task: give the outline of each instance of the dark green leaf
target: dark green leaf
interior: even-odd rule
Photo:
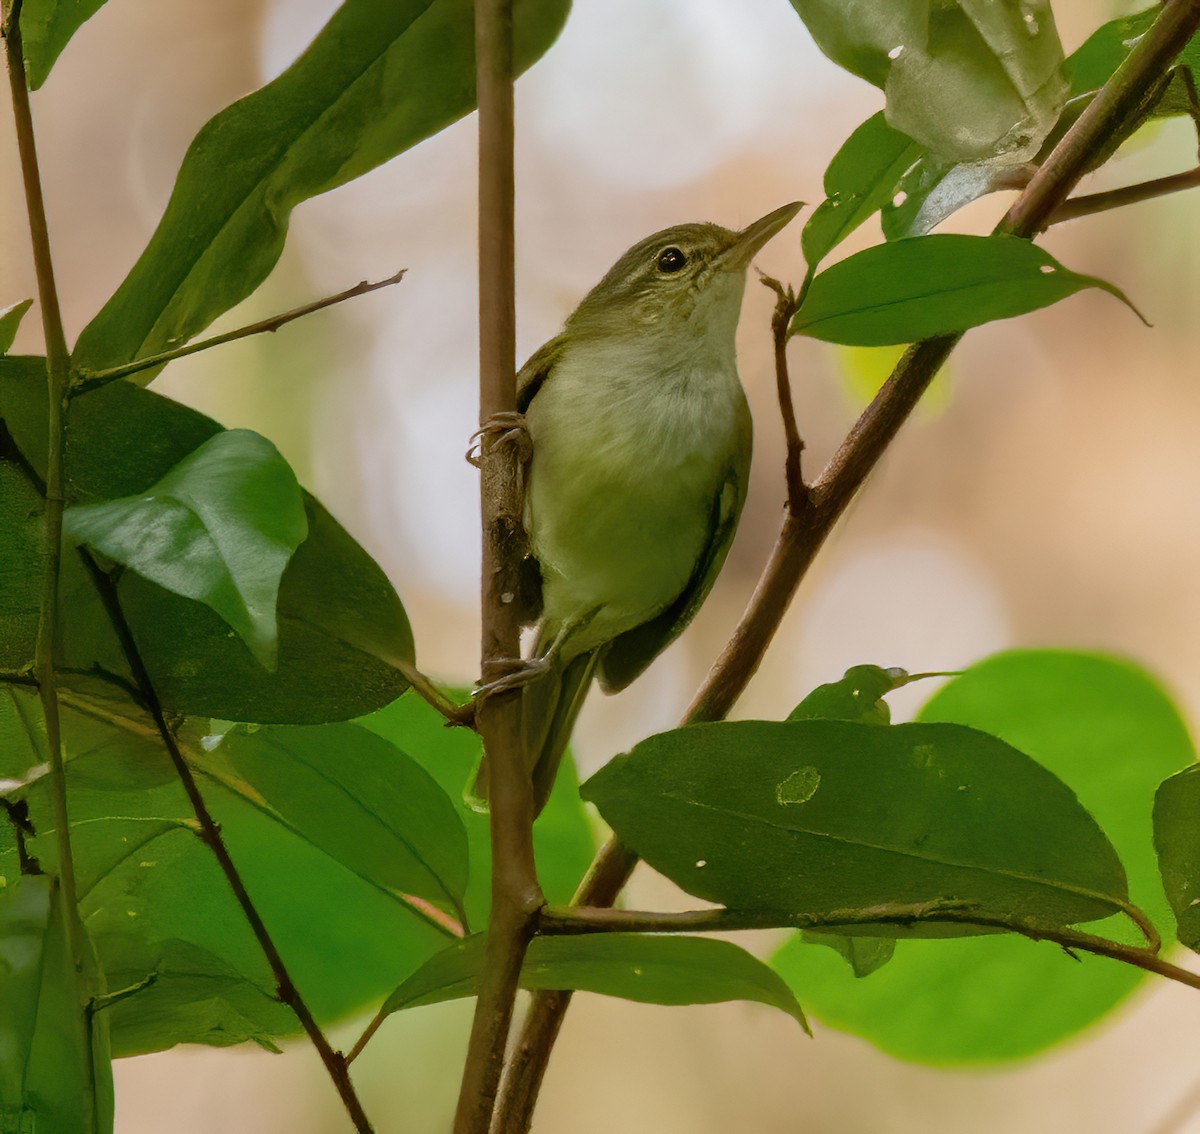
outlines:
[[[747,1000],[767,1004],[790,1014],[808,1031],[804,1014],[790,990],[774,971],[732,942],[699,937],[604,933],[590,935],[534,938],[521,973],[520,987],[530,990],[581,990],[640,1002],[668,1005],[708,1004],[734,1000]],[[383,1005],[382,1014],[474,995],[476,980],[483,963],[485,936],[480,933],[445,949],[398,987]]]
[[[829,165],[824,178],[825,201],[820,204],[805,225],[802,236],[802,247],[807,262],[812,269],[840,242],[883,206],[891,202],[904,175],[923,153],[920,146],[888,125],[883,114],[878,113],[859,126],[842,146]]]
[[[396,895],[426,899],[463,919],[462,905],[468,878],[467,834],[453,804],[429,773],[403,752],[374,733],[350,723],[303,728],[239,726],[222,735],[207,737],[195,759],[207,774],[370,883]]]
[[[23,318],[32,305],[32,299],[27,299],[0,310],[0,355],[6,354],[11,347],[18,329]]]
[[[44,83],[59,55],[81,25],[103,6],[105,0],[24,0],[21,12],[21,26],[27,84],[35,91]]]
[[[43,551],[42,498],[18,464],[0,457],[0,668],[17,671],[32,662],[40,612]],[[3,452],[3,422],[0,420],[0,453]]]
[[[464,798],[466,789],[473,781],[482,750],[478,734],[465,728],[447,728],[443,717],[411,692],[360,722],[412,757],[434,777],[454,804],[468,835],[470,865],[465,907],[472,928],[485,926],[490,905],[490,853],[488,816],[470,808]],[[567,903],[591,861],[597,844],[579,795],[574,763],[569,757],[563,760],[549,801],[534,825],[534,842],[540,883],[550,903]],[[457,691],[458,699],[465,699],[465,691]]]
[[[1005,0],[908,0],[901,4],[847,4],[840,0],[791,0],[819,46],[835,62],[886,91],[888,123],[947,162],[978,161],[1002,155],[1007,161],[1022,161],[1034,155],[1056,120],[1067,90],[1061,74],[1063,55],[1048,0]]]
[[[817,719],[855,721],[862,724],[885,725],[890,724],[890,709],[882,697],[887,693],[905,684],[909,676],[905,671],[869,665],[863,665],[850,668],[841,680],[819,686],[804,698],[788,717],[789,721]]]
[[[269,441],[248,429],[219,432],[178,463],[164,478],[137,495],[68,509],[64,518],[67,534],[173,593],[207,604],[236,631],[256,658],[265,668],[275,669],[278,648],[277,601],[282,572],[308,531],[302,494],[291,468]]]
[[[825,932],[801,931],[800,938],[807,944],[824,946],[831,949],[845,960],[856,978],[864,978],[877,971],[893,958],[897,942],[892,938],[852,936]]]
[[[1097,825],[1064,784],[1022,753],[991,736],[952,724],[913,724],[885,728],[840,721],[808,720],[791,722],[739,722],[693,726],[650,737],[594,775],[583,787],[584,798],[594,802],[622,842],[690,893],[731,907],[829,915],[840,909],[956,900],[985,916],[1059,926],[1105,917],[1126,905],[1125,877],[1115,853]],[[927,925],[923,930],[956,933],[970,928]]]
[[[5,1131],[51,1131],[55,1134],[111,1134],[113,1127],[113,1094],[107,1023],[101,1014],[88,1020],[81,1011],[66,930],[67,911],[57,881],[47,876],[13,877],[0,892],[0,1048],[0,1121]]]
[[[1096,957],[1066,964],[1059,950],[1008,936],[937,942],[907,941],[891,963],[868,982],[857,982],[832,954],[792,941],[774,961],[813,1013],[827,1023],[863,1036],[899,1057],[934,1063],[969,1063],[1026,1057],[1084,1028],[1113,1007],[1144,978],[1140,971]],[[1128,874],[1131,897],[1163,929],[1170,917],[1158,879],[1147,804],[1158,781],[1195,758],[1186,727],[1163,690],[1141,670],[1111,658],[1054,651],[1016,651],[985,660],[945,686],[921,712],[924,719],[964,723],[1002,737],[1069,782],[1115,844]]]
[[[839,343],[868,346],[913,342],[938,335],[953,334],[990,321],[1011,317],[1042,308],[1089,287],[1098,287],[1128,302],[1116,287],[1096,278],[1070,272],[1041,248],[1014,236],[928,235],[873,247],[837,263],[816,277],[805,301],[792,323],[791,332]]]
[[[266,672],[214,611],[126,571],[120,582],[121,601],[159,693],[167,707],[190,714],[264,723],[314,724],[351,717],[389,703],[408,686],[394,663],[413,661],[413,645],[408,619],[387,577],[318,502],[304,494],[308,535],[284,570],[278,599],[279,663],[276,672]],[[215,422],[166,398],[122,381],[74,399],[69,416],[66,476],[69,502],[86,503],[138,495],[164,478],[179,461],[222,430]],[[125,672],[120,650],[89,578],[73,552],[63,557],[62,636],[65,668],[85,672],[98,662],[111,672]],[[45,471],[46,404],[44,366],[40,359],[0,358],[0,416],[20,451],[39,476]],[[15,493],[11,508],[0,494],[0,524],[32,539],[36,526],[20,510],[30,490]],[[11,615],[17,640],[29,634],[28,595]],[[0,597],[0,629],[4,628],[9,597]],[[10,659],[16,669],[30,658]],[[3,555],[0,578],[9,570]]]
[[[304,54],[276,80],[221,112],[200,131],[186,155],[167,210],[150,244],[116,294],[81,335],[73,357],[78,366],[96,371],[184,342],[254,290],[274,266],[283,248],[290,211],[300,202],[356,178],[469,113],[475,105],[471,0],[346,0]],[[515,7],[515,65],[518,73],[531,65],[553,43],[567,16],[569,0],[519,0]]]
[[[1200,952],[1200,766],[1193,765],[1162,782],[1156,794],[1153,813],[1154,837],[1164,887],[1175,917],[1180,941],[1190,949]]]

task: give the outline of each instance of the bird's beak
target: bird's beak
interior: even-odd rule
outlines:
[[[744,270],[762,247],[794,218],[805,203],[797,201],[778,208],[752,223],[737,233],[735,241],[722,257],[724,267],[730,270]]]

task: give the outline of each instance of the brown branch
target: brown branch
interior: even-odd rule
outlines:
[[[477,720],[490,768],[488,785],[492,863],[492,898],[484,960],[454,1125],[454,1134],[487,1134],[495,1105],[522,963],[543,900],[536,876],[532,837],[534,806],[530,774],[523,755],[520,692],[515,690],[478,698]],[[513,0],[475,0],[476,81],[479,113],[479,254],[480,422],[516,410],[515,360],[513,108]],[[505,661],[520,657],[521,614],[511,596],[521,593],[518,555],[522,508],[517,447],[484,434],[480,455],[483,551],[481,671],[485,684]]]
[[[393,663],[417,695],[444,717],[449,725],[475,729],[475,706],[471,702],[461,705],[453,701],[422,672],[415,667],[402,661]]]
[[[798,515],[789,512],[765,570],[739,626],[688,710],[686,722],[723,718],[756,671],[798,585],[830,531],[961,337],[955,335],[930,339],[910,347],[809,492],[807,504]],[[1200,0],[1167,0],[1157,20],[1039,168],[996,231],[1032,238],[1046,226],[1087,170],[1090,158],[1165,71],[1200,26]],[[526,1134],[549,1056],[571,997],[569,993],[537,993],[517,1043],[493,1134]],[[611,905],[638,860],[636,855],[612,838],[600,851],[576,899],[580,905]]]
[[[343,1055],[332,1047],[301,996],[271,935],[248,892],[220,832],[219,826],[206,804],[195,777],[180,748],[134,638],[113,581],[86,549],[80,548],[80,555],[94,582],[138,688],[187,797],[199,827],[198,834],[213,854],[267,961],[275,981],[278,999],[292,1010],[320,1057],[358,1134],[373,1134],[373,1130],[349,1076],[347,1062]]]
[[[1191,170],[1105,191],[1072,197],[1065,201],[1050,217],[1048,224],[1055,225],[1101,212],[1153,199],[1200,186],[1200,167]]]
[[[349,289],[277,315],[201,341],[132,361],[119,366],[99,371],[82,373],[71,390],[72,398],[105,386],[112,382],[169,362],[244,338],[264,333],[273,333],[289,323],[326,308],[398,283],[405,276],[407,269],[402,269],[391,277],[375,282],[363,281]]]
[[[798,515],[803,511],[807,500],[808,490],[803,480],[801,463],[804,444],[797,425],[786,354],[790,323],[800,304],[795,292],[775,279],[762,275],[760,282],[775,293],[777,300],[772,319],[772,326],[777,393],[786,442],[785,465],[785,481],[788,513]]]

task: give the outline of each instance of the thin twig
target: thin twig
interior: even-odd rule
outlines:
[[[1053,214],[1048,223],[1055,225],[1079,218],[1153,199],[1200,186],[1200,167],[1191,170],[1105,191],[1068,198]]]
[[[792,288],[769,276],[762,275],[760,282],[775,293],[777,300],[772,319],[772,326],[777,393],[786,444],[785,465],[785,483],[787,494],[787,506],[789,513],[798,515],[804,508],[807,502],[808,491],[803,479],[801,460],[805,446],[797,424],[786,354],[791,320],[799,307],[799,300]]]
[[[414,666],[402,661],[393,663],[416,694],[445,718],[448,724],[475,729],[475,707],[473,701],[460,705],[452,700],[423,673]]]
[[[81,373],[70,391],[72,397],[84,394],[147,369],[241,339],[255,335],[275,332],[289,323],[326,308],[398,283],[406,275],[406,268],[383,280],[374,282],[363,281],[349,289],[288,311],[216,336],[100,371]]]
[[[39,684],[37,677],[32,673],[20,671],[4,671],[0,673],[0,684],[12,684],[32,687],[36,688]]]
[[[332,1047],[301,996],[272,937],[248,892],[221,834],[219,826],[209,809],[170,725],[126,617],[114,582],[85,548],[79,548],[80,555],[93,580],[141,695],[187,797],[199,827],[198,834],[213,854],[267,961],[275,981],[278,999],[292,1010],[320,1057],[358,1134],[372,1134],[373,1130],[351,1081],[345,1057]]]
[[[520,693],[514,691],[482,698],[477,705],[477,719],[489,765],[489,795],[492,862],[492,898],[484,960],[454,1125],[454,1134],[487,1134],[495,1105],[520,972],[537,913],[544,901],[537,880],[532,838],[534,812],[532,784],[523,754]],[[479,132],[479,256],[480,424],[516,410],[515,355],[513,114],[513,0],[475,0],[475,47]],[[511,597],[521,592],[518,553],[522,534],[519,461],[516,445],[488,439],[485,433],[480,456],[483,551],[481,673],[485,682],[496,673],[497,664],[520,656],[521,614]]]
[[[831,530],[961,337],[957,335],[930,339],[909,348],[810,491],[807,505],[798,516],[788,512],[769,562],[733,638],[714,665],[687,714],[686,721],[721,719],[755,673],[798,585]],[[1200,0],[1167,0],[1159,17],[1104,88],[1078,118],[1033,177],[997,230],[1029,238],[1043,229],[1086,172],[1091,156],[1165,71],[1200,26]],[[570,998],[567,992],[537,993],[517,1041],[493,1134],[526,1134],[541,1081]],[[633,871],[638,856],[613,838],[600,851],[575,900],[581,905],[610,905]]]
[[[62,745],[60,711],[55,666],[58,644],[58,601],[64,505],[64,421],[70,364],[54,271],[26,76],[20,22],[22,1],[14,0],[3,29],[14,119],[46,351],[48,412],[43,549],[44,560],[38,630],[35,643],[33,667],[45,724],[51,796],[57,852],[57,873],[67,911],[66,934],[80,1010],[86,1023],[86,1042],[82,1051],[84,1082],[91,1082],[95,1067],[91,1052],[93,1031],[88,1012],[92,990],[85,966],[86,950],[78,908],[78,891],[71,845],[67,785]],[[84,1100],[90,1127],[98,1123],[94,1091]]]
[[[1048,941],[1067,949],[1111,958],[1200,990],[1200,974],[1163,960],[1154,949],[1132,946],[1067,927],[1055,928],[984,915],[967,908],[954,908],[953,904],[932,902],[918,905],[835,911],[822,915],[790,915],[774,911],[717,909],[659,913],[592,907],[546,907],[539,920],[540,933],[560,935],[602,932],[644,933],[691,933],[784,928],[811,929],[882,924],[949,923],[1003,929],[1037,941]]]

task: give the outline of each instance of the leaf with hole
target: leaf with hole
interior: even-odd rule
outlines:
[[[268,440],[248,430],[228,430],[214,435],[176,465],[164,478],[135,496],[66,509],[64,530],[77,542],[84,543],[171,592],[207,604],[230,625],[265,669],[275,669],[278,649],[277,601],[281,577],[295,550],[308,534],[301,490],[290,467]]]
[[[930,337],[959,333],[971,327],[1037,310],[1088,288],[1102,288],[1128,305],[1128,301],[1117,288],[1103,280],[1071,272],[1038,246],[1012,236],[974,236],[941,233],[876,246],[840,261],[815,277],[806,299],[790,325],[793,333],[848,345],[873,346],[913,342]]]
[[[685,890],[703,899],[736,908],[829,916],[841,910],[950,901],[989,919],[1057,927],[1094,920],[1128,908],[1124,872],[1110,843],[1067,786],[1022,753],[992,736],[951,724],[916,724],[882,727],[828,719],[785,722],[749,721],[691,726],[648,738],[586,781],[581,794],[595,804],[621,841]],[[911,932],[954,935],[979,931],[977,927],[920,923]],[[894,936],[899,930],[880,926],[879,935]]]

